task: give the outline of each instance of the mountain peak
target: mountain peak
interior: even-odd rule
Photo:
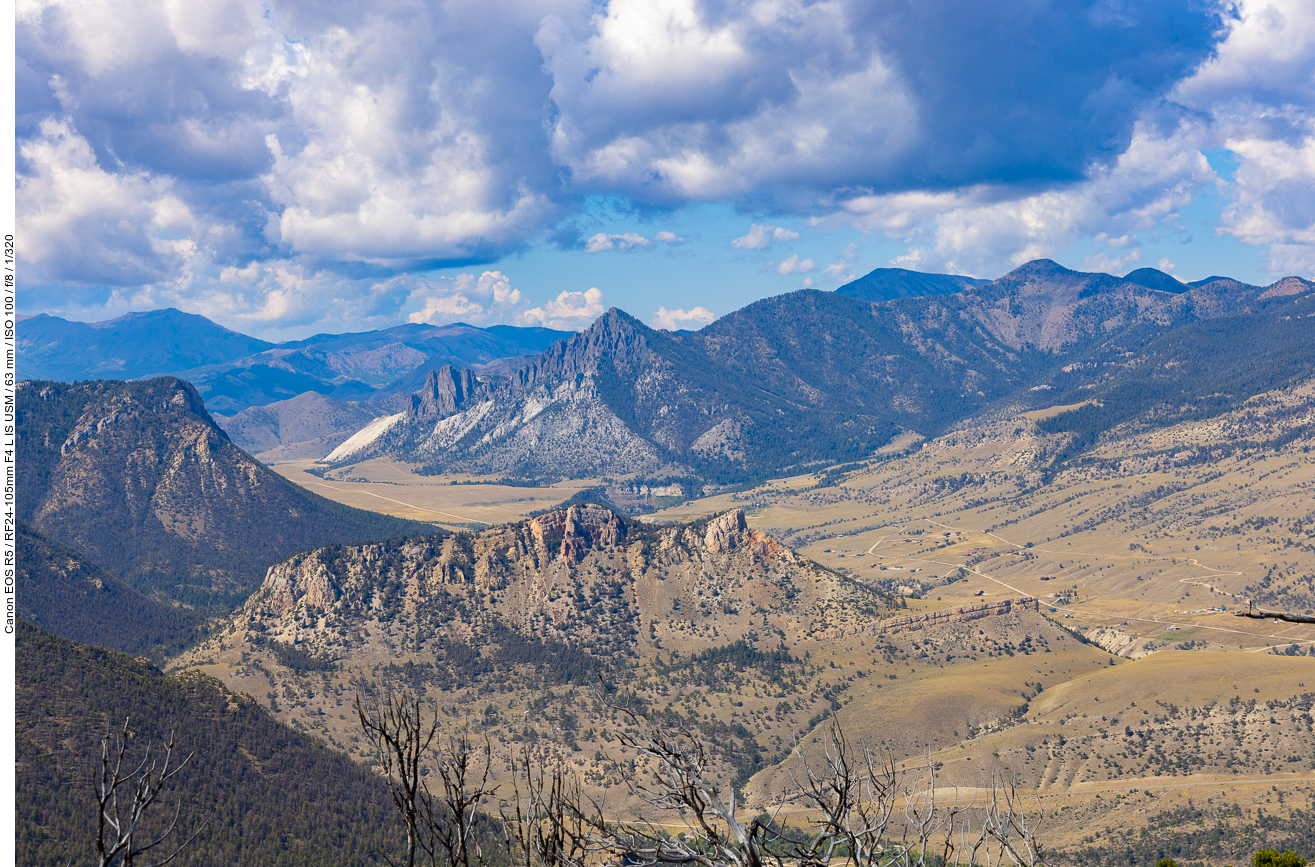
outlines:
[[[1156,290],[1179,294],[1188,291],[1191,287],[1183,283],[1172,276],[1158,269],[1146,267],[1134,270],[1123,277],[1124,281],[1132,283]]]
[[[870,302],[879,302],[902,298],[954,294],[973,289],[990,281],[959,275],[917,272],[900,268],[879,268],[835,290],[837,294]]]
[[[1007,277],[1018,276],[1045,276],[1066,275],[1082,273],[1066,268],[1053,260],[1046,258],[1041,258],[1027,262],[1003,276]]]

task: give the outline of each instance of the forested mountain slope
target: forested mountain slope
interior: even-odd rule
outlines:
[[[258,584],[269,566],[296,551],[336,542],[366,541],[431,530],[427,526],[346,507],[309,493],[263,467],[231,443],[206,412],[196,391],[188,383],[167,377],[141,382],[103,381],[73,384],[27,381],[18,388],[18,516],[45,535],[66,544],[147,596],[191,605],[228,607],[242,600]]]
[[[222,864],[261,867],[269,865],[383,865],[383,852],[396,853],[400,832],[386,785],[375,774],[274,720],[250,698],[229,693],[215,680],[193,673],[168,678],[149,664],[116,652],[64,640],[19,621],[17,641],[16,746],[17,863],[39,867],[94,863],[95,803],[91,782],[99,767],[101,737],[129,721],[134,735],[126,759],[136,765],[150,748],[155,756],[172,731],[176,738],[175,762],[192,757],[148,814],[143,831],[158,833],[178,813],[178,827],[171,841],[197,837],[172,863],[197,867]]]
[[[19,521],[16,540],[17,579],[22,591],[16,594],[18,616],[66,639],[159,659],[183,649],[200,638],[205,618],[194,610],[168,605],[140,594],[71,549],[42,535]]]

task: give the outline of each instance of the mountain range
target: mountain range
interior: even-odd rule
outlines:
[[[210,323],[214,352],[236,356],[185,371],[236,445],[272,460],[318,458],[333,468],[380,456],[407,462],[423,472],[550,478],[630,475],[737,482],[865,457],[903,431],[932,437],[992,408],[1086,404],[1082,412],[1052,423],[1080,430],[1109,427],[1160,403],[1164,419],[1219,410],[1288,381],[1315,361],[1303,324],[1312,284],[1294,276],[1262,288],[1218,276],[1187,284],[1155,269],[1141,268],[1123,277],[1067,270],[1050,260],[1036,260],[990,282],[959,276],[881,268],[833,293],[804,290],[755,302],[695,332],[658,331],[615,308],[574,336],[540,329],[407,326],[361,334],[327,335],[255,350]],[[176,311],[159,311],[157,326],[206,328]],[[37,360],[68,354],[50,339]],[[39,317],[19,324],[53,328]],[[128,322],[104,333],[128,333]],[[144,328],[152,314],[134,314]]]
[[[998,404],[1028,408],[1089,402],[1114,406],[1092,414],[1112,424],[1161,402],[1165,418],[1182,416],[1203,400],[1213,412],[1289,381],[1315,363],[1305,321],[1315,284],[1291,276],[1265,288],[1220,278],[1167,291],[1115,276],[1072,271],[1038,259],[992,282],[958,292],[878,301],[807,290],[758,301],[693,333],[656,331],[616,309],[513,372],[493,377],[449,367],[437,370],[404,411],[376,419],[323,459],[332,466],[385,456],[421,466],[421,471],[577,478],[628,474],[694,476],[717,481],[744,480],[866,457],[904,430],[930,438]]]
[[[73,322],[43,314],[22,320],[17,324],[18,378],[71,381],[87,379],[139,379],[172,374],[193,383],[211,412],[228,416],[251,406],[262,406],[309,392],[359,400],[415,391],[428,371],[444,364],[479,366],[507,358],[536,354],[570,333],[548,329],[495,326],[485,329],[459,323],[443,326],[409,324],[372,332],[316,335],[303,340],[275,344],[230,331],[201,316],[169,309],[127,314],[105,322],[89,323]]]

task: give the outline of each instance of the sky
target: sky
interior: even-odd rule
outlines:
[[[756,299],[804,288],[830,290],[878,266],[995,278],[1036,257],[1114,275],[1153,266],[1188,281],[1220,274],[1263,285],[1288,274],[1315,277],[1315,4],[1307,0],[973,0],[447,0],[17,0],[16,71],[20,311],[91,321],[170,305],[272,341],[415,322],[532,325],[579,330],[612,305],[662,329],[697,328]]]

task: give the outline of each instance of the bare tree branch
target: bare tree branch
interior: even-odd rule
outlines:
[[[178,765],[171,767],[175,745],[172,731],[164,748],[163,756],[152,757],[149,744],[140,763],[130,771],[123,769],[128,743],[134,735],[126,718],[114,747],[112,733],[107,732],[102,740],[100,770],[94,785],[97,799],[97,827],[96,848],[99,867],[112,867],[116,862],[123,867],[162,867],[172,861],[205,828],[205,823],[165,859],[146,865],[138,865],[138,858],[165,842],[176,828],[181,808],[178,804],[173,818],[164,831],[143,845],[138,842],[144,816],[164,788],[192,759],[191,753]]]
[[[356,695],[355,706],[361,727],[373,747],[382,773],[388,782],[394,803],[403,821],[407,835],[405,859],[400,863],[408,867],[415,867],[419,853],[428,841],[421,827],[425,806],[420,761],[437,734],[438,722],[436,709],[431,723],[423,722],[419,699],[410,693],[388,694],[377,708],[367,708],[360,693]],[[398,865],[390,856],[384,855],[390,865]]]

